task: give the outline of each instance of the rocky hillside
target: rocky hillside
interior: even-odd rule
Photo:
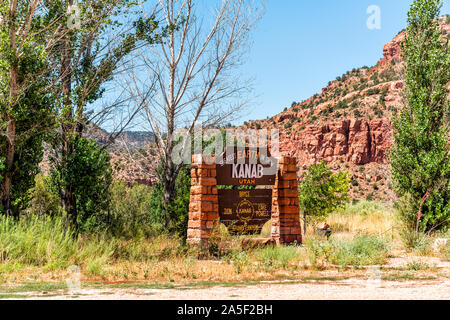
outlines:
[[[149,132],[125,131],[114,139],[111,138],[111,134],[93,124],[88,124],[86,137],[97,141],[100,146],[106,147],[111,156],[111,164],[114,170],[113,175],[115,180],[126,182],[127,184],[138,183],[148,185],[153,185],[157,180],[155,174],[158,164],[158,158],[154,144],[155,138],[153,134]],[[48,158],[49,154],[49,148],[44,147],[44,158],[40,165],[42,173],[49,174],[50,166]]]
[[[154,144],[155,138],[154,134],[150,132],[138,131],[125,131],[116,137],[112,138],[110,134],[104,130],[94,125],[88,125],[87,137],[97,140],[100,145],[106,146],[111,156],[111,162],[114,172],[114,179],[125,182],[129,184],[138,183],[148,185],[152,185],[157,181],[155,174],[158,164],[158,159]]]
[[[405,36],[405,31],[402,31],[389,43],[383,47],[383,57],[375,66],[354,69],[332,81],[320,93],[300,103],[293,103],[290,108],[272,118],[260,121],[248,121],[244,127],[256,129],[263,128],[281,128],[280,141],[280,152],[297,157],[299,170],[303,171],[309,166],[323,159],[336,170],[349,170],[352,178],[352,199],[377,199],[389,201],[393,199],[392,185],[388,155],[393,139],[391,118],[402,108],[402,91],[404,84],[402,78],[401,43]],[[443,34],[449,34],[450,26],[445,19],[441,19]]]

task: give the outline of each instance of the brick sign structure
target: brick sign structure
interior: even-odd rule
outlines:
[[[260,233],[262,226],[270,220],[272,221],[271,236],[277,243],[301,243],[302,239],[300,224],[296,162],[296,158],[284,157],[278,158],[278,169],[276,174],[268,175],[264,169],[267,165],[262,163],[258,152],[248,150],[242,151],[235,150],[234,164],[214,164],[204,156],[194,155],[191,170],[191,191],[189,211],[188,242],[193,245],[207,245],[211,232],[218,223],[223,223],[227,226],[231,234],[251,234]],[[218,185],[245,186],[255,186],[255,189],[237,190],[218,189]]]

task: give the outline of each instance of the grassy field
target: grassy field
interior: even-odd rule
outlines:
[[[157,237],[128,240],[113,238],[103,235],[73,237],[71,233],[66,231],[61,220],[33,218],[18,223],[4,218],[0,220],[0,295],[20,295],[20,292],[47,285],[59,288],[64,287],[66,279],[71,275],[70,266],[78,266],[81,271],[81,280],[88,286],[99,282],[105,285],[125,285],[129,283],[161,287],[206,286],[220,283],[243,284],[285,280],[298,281],[337,281],[350,278],[367,278],[366,266],[381,265],[384,279],[395,280],[448,278],[448,268],[437,266],[449,261],[449,245],[432,250],[433,237],[423,237],[412,242],[402,234],[402,227],[392,208],[379,203],[362,202],[351,206],[342,212],[333,214],[326,219],[334,231],[329,241],[318,236],[314,231],[314,224],[310,225],[303,246],[286,246],[259,248],[248,250],[241,249],[241,239],[222,234],[213,239],[211,247],[207,251],[184,246],[180,240],[168,235],[161,235]],[[390,262],[400,260],[398,264]]]

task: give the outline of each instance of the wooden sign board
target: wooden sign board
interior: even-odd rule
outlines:
[[[234,153],[230,154],[233,161],[226,161],[230,159],[230,155],[224,153],[223,158],[223,164],[217,164],[217,185],[229,185],[238,186],[247,185],[251,186],[262,185],[275,185],[275,173],[271,174],[267,174],[267,170],[271,167],[271,163],[267,164],[267,161],[261,161],[261,154],[256,150],[247,148],[240,150],[234,147]]]
[[[261,232],[263,226],[271,219],[272,203],[272,189],[259,189],[257,190],[219,190],[219,210],[220,220],[228,229],[231,234],[256,234]]]

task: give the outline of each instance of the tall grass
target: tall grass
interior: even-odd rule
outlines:
[[[381,238],[374,236],[359,236],[351,240],[338,240],[324,241],[312,240],[307,243],[307,249],[310,254],[309,255],[310,261],[313,266],[325,266],[325,264],[329,263],[345,267],[350,266],[379,265],[384,264],[387,258],[389,249],[386,242]]]
[[[4,217],[0,217],[0,264],[16,263],[41,267],[45,267],[51,270],[66,268],[71,265],[84,265],[90,263],[99,263],[104,264],[112,255],[114,251],[114,241],[108,241],[103,237],[99,236],[94,239],[87,240],[80,237],[75,237],[73,231],[66,228],[61,218],[54,218],[34,216],[20,221],[16,221],[10,218]]]
[[[287,269],[291,263],[297,262],[302,257],[300,248],[295,246],[280,246],[276,247],[270,246],[271,247],[262,248],[257,250],[252,254],[255,256],[256,260],[260,262],[265,270],[283,269]]]
[[[180,245],[181,241],[177,238],[164,235],[150,239],[142,238],[137,238],[130,240],[119,239],[105,234],[75,236],[74,232],[66,227],[62,219],[58,217],[53,218],[34,216],[18,221],[2,216],[0,220],[0,266],[17,265],[41,267],[49,271],[65,269],[72,265],[76,265],[87,271],[89,275],[102,275],[103,269],[109,265],[123,261],[131,263],[136,262],[160,261],[183,257],[188,254],[188,250],[185,246]]]
[[[384,232],[390,228],[398,224],[398,221],[394,210],[390,207],[381,203],[366,201],[361,201],[356,204],[348,206],[344,211],[331,214],[327,219],[327,223],[331,225],[334,233],[339,233],[337,232],[346,233],[357,234],[376,235]]]

